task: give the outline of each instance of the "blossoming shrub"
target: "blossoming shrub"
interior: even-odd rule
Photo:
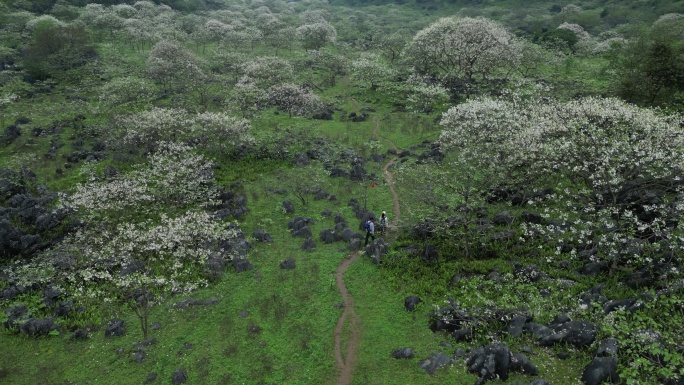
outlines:
[[[142,320],[146,320],[150,305],[159,299],[171,294],[186,293],[207,285],[209,280],[233,258],[233,242],[240,234],[240,229],[214,217],[208,210],[215,206],[218,191],[213,185],[213,164],[201,155],[193,153],[193,148],[179,143],[161,142],[148,161],[135,167],[132,171],[104,179],[95,178],[79,186],[72,195],[62,197],[62,208],[72,208],[83,223],[76,230],[66,235],[62,241],[30,261],[18,264],[8,269],[8,284],[34,288],[39,290],[48,285],[63,292],[65,297],[90,308],[90,314],[100,314],[107,309],[103,303],[130,304]],[[143,333],[147,329],[143,321]]]
[[[684,207],[681,197],[684,187],[684,133],[681,129],[682,117],[678,115],[667,115],[655,110],[640,108],[615,99],[586,98],[565,103],[551,100],[511,98],[507,99],[478,99],[453,108],[444,114],[442,121],[444,129],[440,140],[444,148],[467,153],[484,167],[499,170],[501,187],[553,188],[553,199],[523,202],[540,208],[550,223],[522,225],[526,237],[571,245],[574,252],[595,248],[593,260],[617,267],[623,264],[643,264],[667,251],[680,255],[684,248],[684,240],[676,225]]]

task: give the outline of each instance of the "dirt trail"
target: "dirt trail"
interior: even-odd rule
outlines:
[[[335,342],[334,351],[336,364],[340,371],[337,383],[339,385],[347,385],[351,383],[355,364],[358,358],[358,347],[360,343],[363,326],[362,322],[355,312],[353,298],[346,287],[344,280],[344,275],[349,266],[357,260],[361,254],[357,251],[355,251],[337,267],[335,279],[337,287],[342,296],[343,302],[343,311],[337,323],[334,333],[334,338]],[[399,157],[394,156],[383,166],[383,173],[389,186],[393,199],[394,224],[398,222],[400,215],[400,210],[398,197],[395,191],[392,175],[389,169]],[[349,334],[345,349],[346,353],[344,358],[342,352],[342,335],[348,320],[349,322]],[[373,121],[375,125],[373,132],[374,137],[378,138],[379,123],[378,119],[374,117]],[[396,145],[384,137],[385,141],[386,139],[396,150]],[[390,226],[391,229],[396,226]]]

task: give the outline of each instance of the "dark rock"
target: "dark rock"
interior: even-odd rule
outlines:
[[[119,273],[120,277],[124,277],[135,273],[144,272],[146,269],[144,261],[137,259],[132,259],[125,265],[123,265]]]
[[[524,315],[517,315],[508,323],[506,331],[512,338],[518,338],[522,335],[523,327],[527,320],[527,317]]]
[[[303,228],[313,224],[314,222],[312,219],[308,218],[301,217],[297,217],[292,219],[288,222],[288,229],[293,230],[291,231],[295,232]]]
[[[321,216],[327,218],[331,216],[332,215],[332,211],[329,209],[325,209],[322,213],[321,211]]]
[[[126,334],[126,326],[124,321],[118,318],[114,318],[108,322],[107,326],[104,333],[104,337],[123,336]]]
[[[548,327],[552,328],[556,328],[561,325],[571,321],[572,320],[568,314],[564,313],[560,313],[549,323]]]
[[[543,224],[545,221],[543,217],[538,213],[530,211],[525,211],[520,216],[521,220],[527,223],[539,224]]]
[[[419,367],[427,372],[428,374],[433,375],[436,371],[438,369],[447,365],[451,364],[451,359],[443,353],[439,352],[433,354],[427,358],[419,362]]]
[[[80,328],[80,329],[76,329],[71,337],[71,339],[76,340],[84,340],[89,338],[89,334],[86,328]]]
[[[613,338],[607,338],[598,342],[598,347],[595,354],[595,357],[617,357],[619,346],[619,344],[617,340]]]
[[[503,211],[505,212],[498,213],[493,216],[492,221],[495,225],[504,226],[510,225],[514,222],[514,218],[512,216],[508,211]]]
[[[540,272],[537,266],[533,264],[525,267],[515,267],[514,274],[520,279],[527,282],[537,282],[545,274],[542,272]]]
[[[480,378],[479,383],[483,383],[488,380],[499,379],[505,382],[508,378],[511,364],[511,353],[507,346],[496,344],[492,344],[484,347],[471,350],[466,359],[466,363],[469,372],[477,374]]]
[[[294,156],[292,161],[294,165],[304,167],[302,166],[307,166],[310,162],[310,161],[309,157],[305,154],[299,154]]]
[[[455,340],[460,342],[465,341],[472,341],[474,337],[474,333],[472,329],[470,328],[464,328],[462,329],[454,330],[451,334],[452,338],[456,339]]]
[[[570,354],[567,352],[561,352],[556,355],[557,357],[558,358],[562,360],[566,360],[570,358]]]
[[[254,269],[255,267],[245,258],[233,258],[231,261],[235,269],[238,273]]]
[[[520,353],[512,353],[510,369],[512,371],[526,374],[534,376],[538,375],[538,370],[536,366],[524,355]]]
[[[334,110],[330,108],[325,108],[313,114],[312,117],[313,119],[322,120],[333,120],[333,116]]]
[[[291,201],[287,200],[286,200],[282,202],[282,206],[285,211],[287,214],[291,214],[295,212],[294,206],[293,205]]]
[[[347,171],[343,169],[338,167],[334,167],[330,172],[330,177],[337,178],[345,178],[349,177],[349,173]]]
[[[367,174],[367,172],[363,166],[359,164],[355,164],[351,169],[349,173],[349,179],[353,181],[361,181],[365,179]]]
[[[391,356],[396,359],[412,359],[414,356],[414,348],[410,347],[404,347],[406,348],[401,348],[396,350],[392,352]]]
[[[377,265],[381,262],[382,258],[386,255],[389,250],[389,247],[383,238],[378,238],[371,243],[365,247],[364,252],[367,255],[371,257],[373,263]],[[359,238],[359,246],[361,240]]]
[[[185,369],[177,369],[172,375],[171,380],[173,385],[179,385],[187,382],[188,381],[188,377],[186,372]]]
[[[134,361],[138,363],[142,363],[145,359],[147,356],[146,352],[143,350],[139,350],[132,353]]]
[[[62,291],[51,286],[49,286],[44,289],[42,297],[44,304],[49,307],[54,307],[56,303],[63,294]]]
[[[543,325],[535,323],[529,322],[524,325],[523,330],[525,333],[532,334],[533,337],[538,340],[546,337],[553,334],[553,330]]]
[[[580,348],[587,346],[594,342],[597,331],[596,327],[593,323],[586,321],[570,321],[553,328],[554,333],[540,339],[539,343],[544,346],[549,346],[561,342],[565,342]]]
[[[281,269],[290,270],[295,268],[296,267],[295,260],[292,258],[288,258],[280,263],[280,267]]]
[[[551,384],[547,381],[543,379],[539,379],[530,383],[529,385],[549,385]]]
[[[578,272],[579,274],[584,275],[597,275],[608,272],[609,268],[607,264],[603,263],[596,263],[592,262],[584,265]]]
[[[305,239],[304,243],[301,247],[302,250],[307,251],[311,251],[315,249],[316,247],[315,241],[311,238],[310,237]]]
[[[110,179],[112,179],[116,177],[119,173],[118,169],[115,167],[110,165],[106,165],[103,171],[105,178]]]
[[[8,308],[4,310],[6,321],[2,323],[5,328],[10,328],[16,326],[19,322],[22,319],[28,314],[28,310],[23,304],[19,304]]]
[[[634,305],[637,301],[635,300],[637,299],[630,298],[626,299],[613,301],[610,301],[604,304],[603,308],[604,314],[608,314],[616,310],[623,309],[628,309]]]
[[[273,242],[273,241],[270,235],[263,229],[259,229],[254,231],[253,236],[257,241],[266,242]]]
[[[423,249],[423,250],[421,254],[421,259],[426,262],[430,263],[437,262],[439,259],[439,254],[437,249],[435,245],[430,244],[426,244]]]
[[[407,296],[405,299],[405,310],[411,312],[409,311],[414,311],[415,307],[422,301],[418,296],[413,295],[411,296]]]
[[[361,246],[361,237],[359,236],[358,238],[354,238],[350,239],[348,244],[347,249],[351,251],[358,250]],[[379,263],[379,259],[378,259],[376,264]]]
[[[611,383],[619,383],[619,376],[617,372],[617,366],[618,362],[616,357],[595,357],[589,365],[582,371],[581,380],[587,385],[599,385],[607,381]]]
[[[319,233],[319,237],[324,243],[329,244],[342,240],[341,234],[340,234],[336,231],[333,229],[324,229]]]
[[[55,215],[48,213],[44,213],[37,217],[35,223],[36,228],[43,231],[52,229],[60,225],[60,219]]]
[[[59,317],[63,317],[69,314],[72,310],[74,306],[74,305],[73,301],[69,300],[68,301],[64,301],[59,303],[55,308],[55,315]]]
[[[38,319],[40,318],[30,318],[25,322],[19,326],[20,333],[25,334],[31,336],[43,336],[48,335],[52,330],[60,331],[60,326],[54,322],[54,317]]]
[[[356,233],[352,230],[348,228],[347,228],[342,231],[341,235],[342,240],[347,241],[352,240],[350,239],[356,238],[361,239],[362,235],[358,233]]]
[[[160,330],[162,327],[161,323],[157,322],[156,322],[152,324],[151,327],[152,330]]]
[[[157,377],[157,373],[156,372],[152,372],[150,373],[149,373],[144,383],[147,384],[151,383],[155,381]]]

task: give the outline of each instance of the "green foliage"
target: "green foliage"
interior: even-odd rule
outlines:
[[[83,28],[74,26],[64,26],[47,24],[38,26],[33,32],[33,40],[24,52],[23,57],[23,67],[31,77],[37,80],[42,80],[59,74],[60,72],[82,66],[97,57],[97,53],[89,40],[88,33]]]

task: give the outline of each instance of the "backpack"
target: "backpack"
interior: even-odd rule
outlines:
[[[363,226],[363,228],[366,232],[370,231],[370,221],[366,221]]]

